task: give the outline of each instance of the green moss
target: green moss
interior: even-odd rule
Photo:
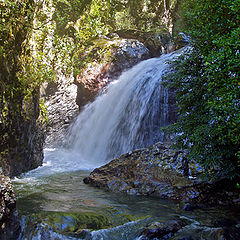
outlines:
[[[140,218],[138,218],[128,214],[126,214],[112,207],[110,207],[99,213],[95,212],[43,212],[39,214],[36,214],[31,217],[31,222],[40,223],[40,222],[46,224],[56,232],[67,235],[72,236],[76,236],[79,234],[81,234],[83,229],[87,229],[91,231],[96,230],[109,228],[123,224],[130,221],[134,221]]]
[[[108,228],[111,224],[109,220],[108,216],[95,213],[88,212],[86,213],[66,213],[56,212],[52,213],[47,212],[49,213],[44,213],[40,215],[38,215],[38,219],[40,217],[44,223],[46,223],[50,226],[56,231],[59,231],[63,233],[70,234],[74,233],[80,229],[88,229],[95,230],[104,228]]]

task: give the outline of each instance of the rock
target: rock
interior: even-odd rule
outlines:
[[[173,43],[171,37],[170,33],[166,30],[162,29],[157,32],[153,31],[146,32],[138,30],[124,29],[126,30],[120,30],[113,32],[116,33],[119,37],[127,39],[135,39],[144,44],[149,51],[151,55],[151,57],[158,57],[162,54],[170,52],[171,47]]]
[[[130,68],[139,62],[146,59],[152,57],[149,51],[143,44],[136,40],[128,39],[114,38],[116,39],[99,39],[94,41],[91,46],[88,50],[88,55],[91,59],[83,68],[80,74],[76,77],[74,82],[78,87],[77,93],[77,97],[76,102],[81,109],[87,102],[92,101],[99,92],[100,91],[104,91],[105,87],[112,81],[116,79],[120,76],[123,71]],[[101,49],[101,52],[98,50]]]
[[[84,179],[84,183],[90,183],[95,186],[105,188],[112,191],[123,192],[130,194],[135,190],[134,192],[139,195],[154,195],[163,198],[180,199],[184,198],[183,196],[186,192],[187,186],[192,183],[189,179],[184,176],[186,171],[181,164],[183,160],[185,161],[184,153],[181,151],[176,151],[166,144],[158,143],[150,147],[137,150],[123,155],[104,166],[96,169],[92,172],[88,178]],[[191,168],[187,170],[192,174],[196,174],[192,163]]]
[[[187,201],[189,204],[185,206],[185,210],[191,210],[200,205],[234,205],[234,199],[238,198],[239,194],[238,190],[234,188],[235,184],[227,179],[221,179],[214,181],[204,181],[197,177],[203,170],[193,161],[187,160],[187,153],[185,152],[173,149],[167,144],[157,143],[150,147],[133,151],[130,153],[125,154],[103,166],[94,170],[88,177],[84,179],[84,182],[100,188],[103,188],[110,191],[119,192],[130,194],[143,195],[149,195],[159,197],[163,199],[170,199],[183,201]],[[190,176],[185,176],[187,171]]]
[[[236,240],[240,239],[240,226],[239,224],[231,227],[210,227],[201,225],[199,222],[194,222],[191,224],[187,225],[183,227],[177,232],[176,233],[172,239],[175,240],[196,240],[200,239],[213,240]]]
[[[31,94],[18,102],[21,107],[19,112],[14,110],[6,115],[6,118],[0,128],[0,153],[0,166],[4,174],[11,177],[20,175],[22,173],[36,168],[42,164],[43,160],[43,147],[45,138],[44,127],[40,106],[39,91],[37,90]],[[15,103],[9,102],[9,110],[11,105],[13,109]]]
[[[16,200],[12,185],[9,178],[4,176],[0,174],[0,239],[3,240],[13,239],[17,239],[21,229],[20,224],[16,210]]]
[[[165,223],[166,224],[157,223],[153,223],[144,230],[141,234],[141,235],[146,237],[146,239],[170,239],[175,233],[188,224],[188,221],[179,218],[179,219],[174,220],[170,220]]]
[[[56,82],[45,83],[42,89],[42,96],[45,100],[46,110],[47,108],[48,122],[46,132],[45,146],[49,147],[53,147],[58,146],[64,144],[65,137],[67,133],[68,128],[71,123],[79,113],[79,108],[76,103],[77,91],[77,86],[73,82],[73,78],[67,78],[59,73],[58,78]]]
[[[197,207],[195,204],[191,203],[187,203],[183,208],[184,211],[192,211],[196,209]]]

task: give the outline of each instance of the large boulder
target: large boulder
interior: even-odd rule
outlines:
[[[17,239],[21,229],[20,224],[16,210],[16,200],[12,185],[9,178],[9,177],[2,176],[0,172],[0,239],[3,240],[13,239]]]
[[[203,181],[198,176],[203,171],[196,163],[187,159],[187,152],[176,150],[166,144],[158,143],[148,148],[144,148],[125,154],[105,165],[94,170],[89,177],[85,178],[84,182],[110,191],[141,195],[149,195],[159,197],[165,199],[170,199],[190,202],[196,204],[218,204],[223,205],[236,204],[238,201],[239,193],[235,188],[234,183],[229,180],[221,179],[217,181]]]

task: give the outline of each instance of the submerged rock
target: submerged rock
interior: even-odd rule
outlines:
[[[0,240],[16,239],[20,233],[20,224],[16,210],[16,200],[15,195],[13,191],[13,187],[12,186],[9,178],[4,176],[0,174]]]
[[[191,202],[196,204],[217,205],[215,204],[224,205],[235,204],[234,200],[239,197],[239,192],[234,188],[234,184],[229,180],[223,179],[216,181],[204,181],[197,177],[202,171],[199,165],[194,162],[187,159],[187,153],[183,151],[175,150],[166,144],[158,143],[148,148],[144,148],[125,154],[105,165],[94,170],[90,175],[90,176],[84,179],[85,183],[112,191],[126,193],[132,195],[149,195],[159,197],[165,199],[170,199]]]
[[[35,239],[36,235],[40,239],[48,240],[57,239],[83,239],[87,240],[94,239],[100,239],[93,236],[98,234],[98,232],[104,231],[108,231],[108,229],[112,229],[123,226],[123,225],[136,220],[135,216],[131,216],[126,214],[120,213],[114,209],[110,208],[106,208],[96,212],[92,210],[81,212],[53,212],[49,211],[37,213],[35,213],[30,216],[24,217],[23,224],[23,228],[21,234],[21,239]]]

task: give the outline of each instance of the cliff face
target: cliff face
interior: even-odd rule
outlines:
[[[46,135],[45,146],[49,147],[53,147],[58,146],[63,144],[65,135],[68,128],[70,124],[79,113],[79,108],[76,103],[77,91],[77,86],[73,83],[73,79],[67,78],[63,75],[59,75],[57,81],[44,84],[41,89],[41,95],[45,100],[45,104],[47,112],[48,118],[48,122],[46,130]]]
[[[0,166],[4,174],[10,176],[15,176],[19,175],[23,172],[36,168],[42,164],[43,157],[43,153],[44,133],[42,127],[43,127],[40,119],[39,94],[37,90],[28,99],[19,100],[18,105],[22,108],[17,110],[11,110],[15,103],[8,102],[8,113],[4,120],[0,130],[2,135],[1,137],[0,156]]]

